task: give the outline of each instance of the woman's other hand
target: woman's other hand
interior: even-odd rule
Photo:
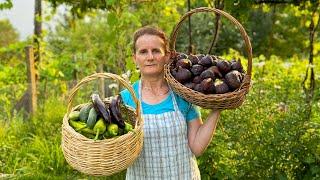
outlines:
[[[189,122],[188,123],[188,140],[189,146],[191,150],[196,156],[200,156],[205,150],[209,144],[210,143],[215,131],[220,115],[220,110],[212,110],[208,116],[208,117],[204,124],[200,118],[198,118]]]

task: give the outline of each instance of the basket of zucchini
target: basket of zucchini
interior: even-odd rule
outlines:
[[[74,169],[86,174],[96,176],[108,176],[121,171],[125,169],[131,165],[141,152],[143,141],[143,120],[141,116],[141,105],[136,96],[130,84],[119,76],[111,73],[97,73],[82,79],[72,90],[68,102],[68,109],[63,119],[62,130],[62,148],[65,159]],[[100,78],[108,78],[120,82],[124,87],[128,89],[133,98],[137,108],[133,109],[123,104],[120,96],[117,96],[101,99],[97,93],[92,94],[89,102],[72,107],[73,98],[79,89],[85,84]]]

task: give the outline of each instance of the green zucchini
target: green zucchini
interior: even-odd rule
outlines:
[[[75,120],[75,121],[79,120],[80,112],[78,111],[73,111],[69,114],[68,118],[69,116],[69,120]]]
[[[92,106],[91,104],[87,104],[80,109],[80,113],[79,115],[80,121],[85,122],[87,121],[89,114],[90,110]]]
[[[88,128],[93,129],[94,125],[96,124],[97,118],[97,113],[93,107],[92,107],[89,112],[89,115],[86,123]]]

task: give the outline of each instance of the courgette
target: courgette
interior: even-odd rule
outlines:
[[[75,120],[75,121],[79,120],[80,112],[78,111],[73,111],[69,114],[68,118],[69,116],[69,120]]]
[[[85,122],[87,121],[89,114],[90,110],[92,106],[91,104],[87,104],[80,109],[80,113],[79,115],[80,121]]]
[[[86,123],[88,128],[93,129],[94,125],[96,124],[97,118],[97,114],[96,110],[92,107],[89,112],[89,115]]]

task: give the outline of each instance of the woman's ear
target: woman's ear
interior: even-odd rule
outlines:
[[[132,54],[132,58],[135,64],[136,64],[136,57],[134,53]]]
[[[135,54],[132,55],[132,56],[134,63],[136,67],[136,69],[140,69],[139,68],[136,58]]]
[[[167,52],[165,56],[165,62],[168,63],[170,62],[171,54],[171,52]]]

